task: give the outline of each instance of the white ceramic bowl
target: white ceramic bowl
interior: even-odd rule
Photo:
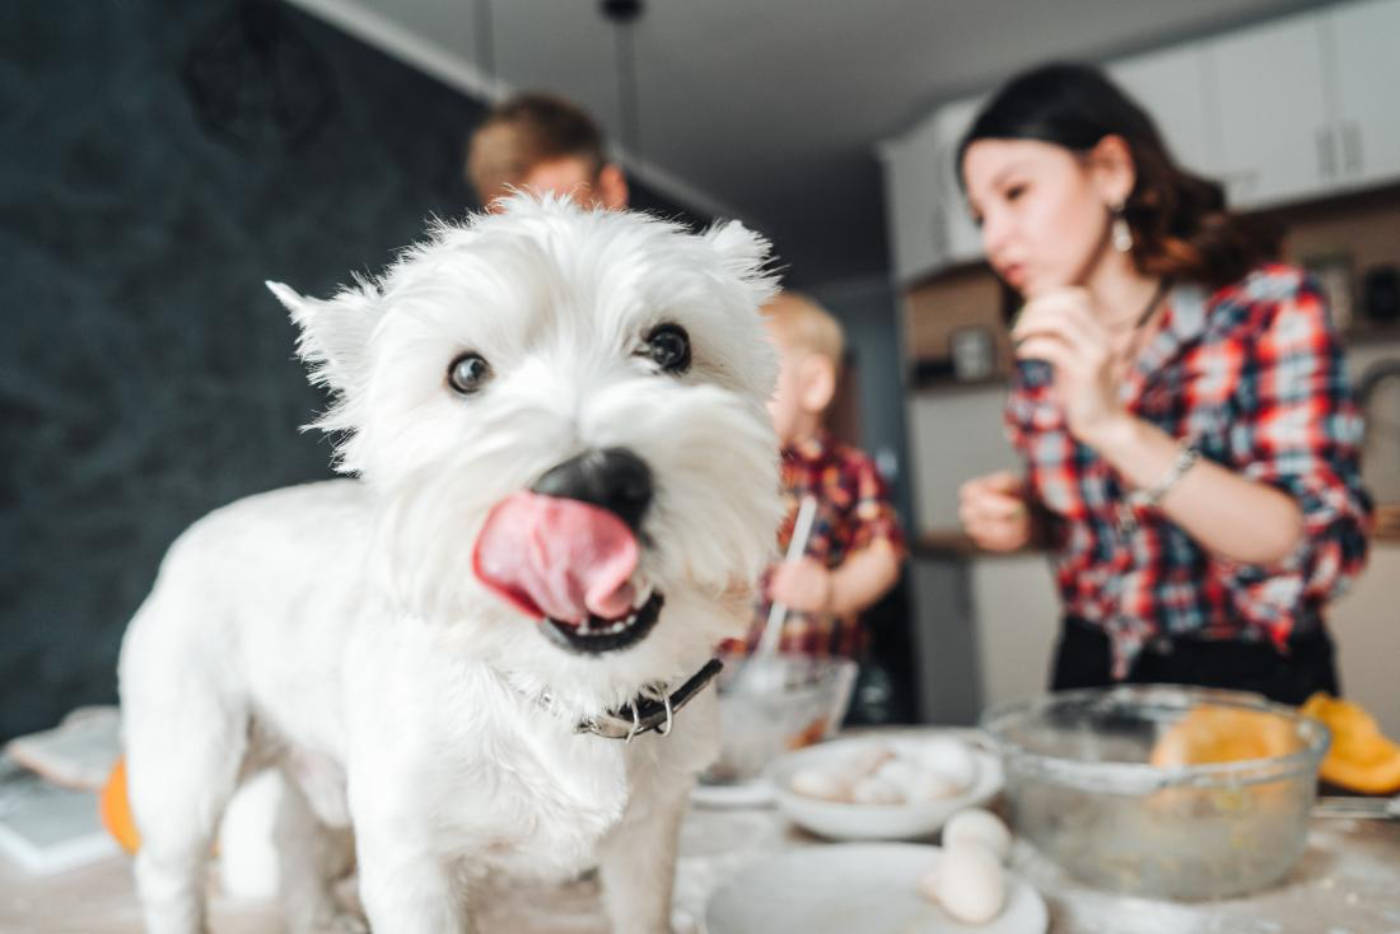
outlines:
[[[963,809],[985,804],[1001,790],[1003,782],[1000,760],[995,755],[946,730],[906,731],[891,735],[874,735],[827,742],[786,755],[774,762],[766,771],[777,806],[792,822],[816,834],[835,840],[915,840],[930,837],[954,814]],[[959,738],[977,763],[977,775],[972,785],[960,794],[932,801],[886,805],[851,804],[810,797],[791,791],[791,779],[796,772],[811,768],[835,769],[866,748],[886,745],[903,755],[923,744],[948,742],[950,738]]]

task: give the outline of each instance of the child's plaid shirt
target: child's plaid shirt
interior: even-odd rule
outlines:
[[[808,494],[817,500],[817,512],[805,553],[832,571],[838,570],[847,558],[883,538],[901,558],[905,549],[899,520],[889,500],[886,484],[873,460],[861,450],[839,443],[824,434],[783,447],[781,472],[787,515],[778,533],[779,556],[786,553],[802,498]],[[780,651],[819,657],[831,656],[860,657],[867,643],[858,613],[843,616],[800,613],[789,610],[780,638]],[[747,648],[750,652],[755,647],[772,606],[766,596],[759,601]],[[772,572],[771,567],[761,581],[762,593],[766,592]]]

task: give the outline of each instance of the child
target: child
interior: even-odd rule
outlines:
[[[500,104],[473,133],[468,146],[467,175],[483,206],[488,207],[515,188],[534,193],[570,194],[580,205],[616,210],[628,207],[629,189],[622,169],[606,157],[604,136],[587,113],[566,100],[542,94],[524,94]]]
[[[866,642],[859,615],[880,600],[896,583],[904,551],[902,533],[877,467],[863,451],[834,441],[824,427],[824,416],[834,397],[845,342],[839,324],[831,315],[805,296],[785,291],[764,308],[767,326],[780,355],[779,386],[768,407],[782,447],[782,480],[789,513],[779,531],[780,555],[785,556],[802,499],[810,495],[817,502],[816,518],[802,558],[790,565],[780,560],[764,574],[762,599],[745,650],[754,650],[774,602],[784,604],[788,610],[779,645],[780,651],[807,655],[860,657]]]

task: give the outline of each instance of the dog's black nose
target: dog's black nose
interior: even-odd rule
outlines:
[[[550,469],[531,487],[532,491],[540,494],[583,501],[610,511],[619,517],[634,531],[638,530],[652,497],[652,481],[650,468],[640,457],[625,448],[607,448],[583,453]]]

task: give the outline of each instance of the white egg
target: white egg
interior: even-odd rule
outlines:
[[[935,739],[922,744],[918,750],[919,761],[923,768],[943,776],[958,786],[960,790],[972,786],[977,780],[980,769],[976,758],[966,744],[954,739]]]
[[[862,778],[874,774],[886,763],[895,757],[894,751],[888,746],[884,744],[877,744],[864,747],[852,753],[844,764],[845,770],[857,778]]]
[[[881,765],[874,776],[886,781],[898,788],[906,801],[912,797],[912,791],[919,774],[919,770],[915,764],[902,758],[892,758]]]
[[[953,797],[965,790],[941,774],[921,769],[916,772],[907,790],[907,796],[911,802],[924,803],[938,801]]]
[[[1002,863],[1010,856],[1012,837],[1008,827],[994,814],[981,808],[971,808],[954,814],[944,826],[942,837],[944,847],[954,847],[964,845],[975,845],[983,847]]]
[[[938,880],[940,873],[940,866],[943,855],[941,852],[934,855],[929,866],[920,877],[918,883],[918,891],[920,895],[930,902],[937,903],[938,899],[937,890]]]
[[[794,772],[789,781],[789,786],[794,793],[807,797],[833,801],[850,801],[852,791],[850,778],[840,771],[815,767],[809,767]]]
[[[898,786],[891,782],[878,776],[873,776],[861,780],[855,784],[852,790],[852,799],[856,804],[871,805],[892,805],[903,804],[906,800],[902,791]]]
[[[934,890],[937,901],[947,913],[956,920],[971,924],[982,924],[996,917],[1005,906],[1007,885],[1005,872],[1001,864],[992,853],[978,845],[955,845],[944,849],[934,881]]]

